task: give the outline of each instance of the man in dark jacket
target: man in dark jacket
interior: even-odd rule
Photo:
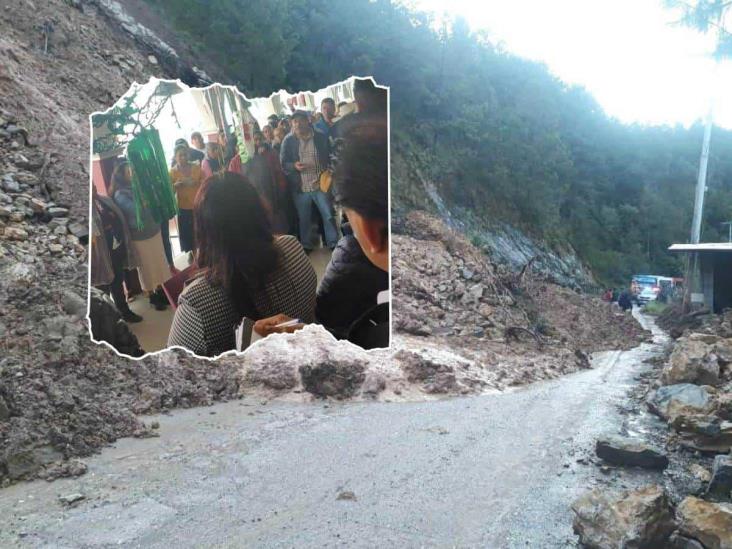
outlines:
[[[626,311],[633,308],[632,307],[631,294],[629,290],[624,290],[620,295],[618,299],[618,304],[623,311]]]
[[[317,321],[342,340],[347,337],[349,328],[362,314],[376,303],[379,292],[389,287],[388,273],[373,265],[363,252],[357,240],[350,230],[350,226],[347,222],[343,227],[344,234],[333,253],[317,291],[315,316]]]
[[[331,249],[335,248],[338,240],[338,235],[331,198],[327,193],[321,191],[319,181],[321,173],[327,169],[329,164],[329,144],[326,136],[313,130],[306,112],[297,110],[293,115],[292,121],[293,131],[283,140],[280,152],[280,161],[292,193],[299,220],[301,244],[306,251],[314,249],[311,214],[314,203],[324,225],[326,244]]]

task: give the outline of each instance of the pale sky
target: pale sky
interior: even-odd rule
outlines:
[[[409,0],[408,5],[437,14],[462,15],[474,30],[486,30],[494,43],[501,43],[504,49],[517,55],[544,63],[551,72],[567,83],[581,85],[592,94],[609,115],[625,123],[688,125],[706,117],[714,90],[714,124],[732,129],[732,61],[722,62],[715,73],[714,64],[709,55],[714,45],[714,35],[705,36],[694,30],[668,24],[678,19],[678,15],[664,8],[660,0],[449,0]],[[732,20],[724,25],[730,29]]]

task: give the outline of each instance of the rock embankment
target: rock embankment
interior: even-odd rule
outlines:
[[[618,466],[665,467],[672,463],[672,472],[663,478],[665,487],[656,485],[615,494],[610,490],[586,494],[573,504],[575,531],[583,545],[589,547],[665,547],[689,549],[732,548],[732,390],[732,333],[729,329],[732,311],[721,315],[696,315],[665,324],[677,330],[666,357],[653,372],[645,402],[648,409],[666,423],[668,430],[664,435],[665,449],[652,448],[637,438],[629,440],[612,437],[597,441],[597,455],[607,462]],[[673,500],[668,494],[669,489],[674,495]]]

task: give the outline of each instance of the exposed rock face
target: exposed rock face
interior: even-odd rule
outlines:
[[[706,549],[732,549],[732,504],[708,502],[698,498],[691,496],[683,500],[677,509],[676,516],[679,526],[679,531],[683,535],[701,542]]]
[[[707,390],[703,387],[691,384],[685,383],[660,387],[649,396],[647,403],[651,411],[659,415],[668,421],[673,421],[677,416],[705,414],[713,410],[714,405]]]
[[[635,491],[623,492],[619,497],[614,498],[600,490],[595,490],[584,495],[572,504],[572,509],[575,514],[573,528],[583,546],[597,549],[666,547],[667,540],[675,528],[673,517],[665,492],[659,485],[651,485]]]
[[[102,11],[106,15],[129,34],[146,49],[152,50],[156,55],[147,57],[151,64],[156,65],[160,62],[164,69],[171,73],[179,76],[186,84],[204,86],[212,83],[211,78],[202,70],[196,67],[190,67],[181,59],[176,51],[149,29],[136,21],[127,14],[123,6],[115,0],[90,0],[98,6]]]
[[[651,469],[655,469],[664,470],[668,465],[668,460],[667,456],[657,449],[651,447],[639,441],[617,436],[606,436],[596,442],[596,455],[605,461],[616,465],[633,466]]]
[[[661,380],[664,385],[672,385],[682,383],[692,383],[702,385],[717,385],[720,380],[720,367],[718,363],[718,358],[712,351],[711,345],[697,338],[682,339],[677,342],[666,366],[662,372]]]

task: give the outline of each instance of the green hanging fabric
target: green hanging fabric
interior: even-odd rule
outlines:
[[[142,230],[142,213],[143,209],[149,210],[155,222],[161,223],[177,215],[177,203],[170,180],[167,164],[158,131],[154,129],[142,129],[129,143],[127,149],[127,158],[132,167],[132,189],[135,205],[137,228]]]
[[[243,166],[250,158],[249,151],[246,142],[246,137],[243,130],[243,118],[240,112],[234,112],[235,125],[235,133],[237,140],[237,152],[240,157]]]

